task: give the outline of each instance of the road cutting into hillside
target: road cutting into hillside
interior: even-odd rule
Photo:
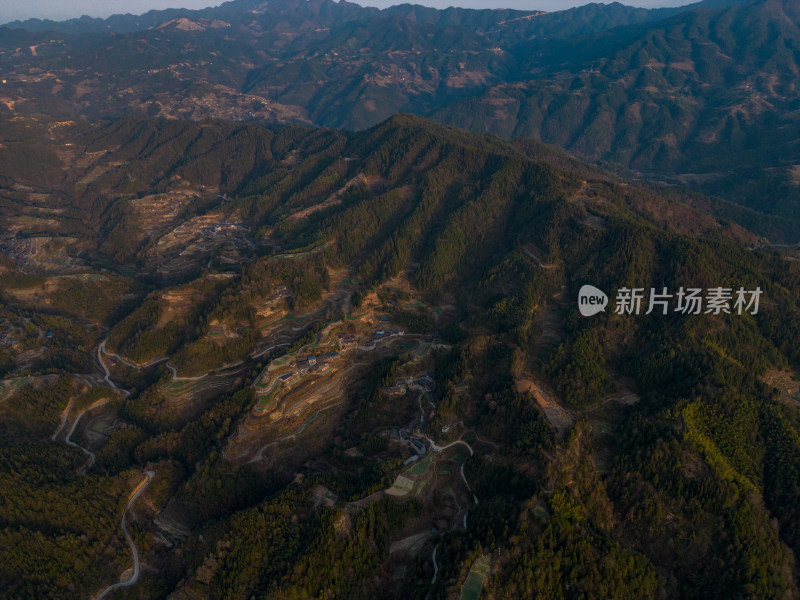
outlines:
[[[134,585],[138,581],[140,574],[140,563],[138,551],[128,531],[126,521],[126,515],[133,503],[145,490],[155,475],[155,471],[145,471],[146,478],[133,490],[123,511],[121,522],[121,527],[131,550],[134,562],[133,571],[132,575],[126,580],[111,585],[103,589],[95,596],[94,600],[100,600],[115,590],[120,588]]]
[[[86,412],[106,404],[110,401],[110,398],[106,398],[96,402],[84,409],[78,414],[64,440],[70,446],[79,448],[82,451],[90,458],[79,470],[78,473],[83,475],[95,462],[96,458],[93,452],[77,444],[70,439],[74,432],[80,420]]]

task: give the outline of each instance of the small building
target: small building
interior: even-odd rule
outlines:
[[[433,379],[427,376],[423,376],[416,379],[413,384],[413,387],[423,392],[429,393],[429,392],[433,391],[435,385]]]
[[[340,348],[344,349],[354,347],[357,343],[355,335],[351,333],[339,333],[338,338]]]

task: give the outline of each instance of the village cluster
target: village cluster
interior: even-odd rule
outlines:
[[[246,226],[226,220],[219,221],[206,219],[206,220],[195,219],[180,225],[173,229],[171,233],[175,240],[185,244],[190,244],[194,242],[199,249],[205,250],[205,242],[214,240],[220,237],[224,237],[238,248],[248,246],[255,249],[255,244],[246,237],[250,229]],[[181,256],[191,252],[191,248],[188,246],[180,252]]]
[[[316,354],[310,354],[298,355],[292,364],[293,370],[289,371],[278,376],[277,381],[284,384],[289,384],[301,375],[308,374],[319,374],[327,372],[335,366],[331,362],[340,357],[340,353],[356,349],[367,350],[373,350],[380,341],[391,338],[404,335],[404,331],[399,329],[390,329],[382,328],[376,330],[362,346],[354,333],[339,333],[337,339],[340,351],[332,351]],[[288,292],[284,286],[280,286],[274,290],[272,301],[287,296]],[[381,321],[388,322],[388,317],[382,317]]]
[[[404,394],[409,390],[414,390],[423,393],[429,393],[433,391],[434,385],[433,373],[427,373],[417,378],[411,377],[398,380],[395,385],[387,388],[386,392],[392,395],[400,395]]]
[[[37,247],[30,238],[23,238],[19,240],[14,239],[7,242],[0,243],[0,253],[4,254],[13,260],[16,264],[24,264],[28,258],[37,254]]]

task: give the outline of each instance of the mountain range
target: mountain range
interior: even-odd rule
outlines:
[[[144,567],[130,590],[138,598],[303,597],[457,598],[469,571],[498,598],[550,595],[615,598],[797,597],[799,446],[795,379],[800,319],[798,261],[793,251],[776,252],[761,238],[702,209],[694,195],[634,184],[541,143],[474,134],[402,113],[362,132],[207,121],[126,118],[93,124],[37,119],[2,121],[0,143],[17,161],[3,161],[0,207],[3,222],[0,311],[3,326],[0,478],[8,491],[0,501],[0,584],[10,597],[86,598],[125,576],[131,554],[114,515],[126,515],[135,526],[132,547]],[[577,316],[578,290],[588,280],[608,292],[628,286],[762,289],[764,297],[757,313]],[[133,489],[143,496],[129,512]]]
[[[557,12],[447,9],[403,5],[381,10],[325,0],[237,0],[203,11],[174,10],[63,22],[26,21],[0,28],[0,553],[1,598],[188,600],[410,599],[799,599],[800,590],[800,235],[796,76],[798,7],[780,0],[711,0],[677,9],[643,10],[611,3]]]
[[[478,132],[535,139],[560,146],[582,158],[614,169],[719,196],[761,213],[780,216],[781,228],[762,230],[776,241],[797,241],[798,166],[796,81],[799,37],[797,5],[789,0],[717,1],[657,10],[594,4],[555,13],[502,10],[432,9],[405,4],[382,10],[328,0],[277,0],[266,2],[239,0],[201,11],[170,10],[104,20],[84,18],[60,23],[32,20],[0,28],[0,107],[7,115],[44,114],[63,119],[116,117],[133,114],[189,119],[218,118],[361,129],[377,124],[396,112],[410,112]]]

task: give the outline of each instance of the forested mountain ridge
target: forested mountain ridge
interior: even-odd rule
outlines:
[[[22,227],[18,235],[35,236],[43,213],[59,212],[57,227],[44,227],[64,235],[74,234],[102,249],[112,241],[119,248],[145,237],[123,233],[126,226],[142,227],[144,222],[135,223],[136,205],[156,193],[169,199],[177,218],[186,218],[185,211],[208,210],[209,196],[223,194],[238,198],[232,205],[243,210],[249,225],[259,231],[310,208],[348,182],[364,177],[375,191],[404,187],[409,194],[413,183],[405,178],[418,178],[437,164],[458,164],[448,153],[459,147],[476,147],[492,156],[479,159],[484,162],[510,161],[525,165],[548,164],[558,170],[575,173],[564,181],[575,196],[578,176],[601,178],[613,196],[626,197],[624,181],[583,164],[558,149],[534,142],[510,142],[489,136],[473,137],[451,127],[438,126],[410,115],[398,115],[365,132],[352,133],[291,127],[276,131],[255,125],[221,121],[125,120],[92,126],[46,121],[9,121],[0,126],[0,155],[5,159],[0,171],[7,218],[40,217]],[[703,197],[651,190],[630,201],[638,212],[661,216],[660,225],[670,230],[697,233],[718,230],[720,223],[705,213],[712,208],[719,210],[719,206]],[[323,215],[344,204],[340,202],[313,213],[310,219],[295,221],[291,231],[305,231]],[[724,228],[732,237],[758,245],[765,242],[726,222]],[[389,169],[385,156],[403,152],[403,159]],[[292,166],[296,156],[305,156],[301,173]],[[364,181],[348,189],[351,196],[364,188]],[[304,185],[319,178],[326,182],[305,190]],[[455,166],[443,174],[445,182],[455,176]],[[481,177],[474,173],[475,185],[480,185]],[[119,254],[115,260],[125,262],[126,255]],[[158,229],[171,223],[152,223]]]
[[[575,65],[558,68],[575,76],[549,80],[541,77],[523,84],[493,87],[480,98],[461,101],[462,110],[451,106],[436,114],[446,122],[475,130],[539,139],[564,147],[583,157],[623,165],[639,171],[664,174],[760,210],[796,218],[798,196],[794,173],[798,122],[795,115],[800,19],[796,3],[776,0],[735,5],[720,12],[703,9],[687,11],[635,33],[604,34],[584,40],[580,50],[571,51]]]
[[[537,139],[563,147],[583,158],[694,188],[786,220],[789,230],[798,228],[796,83],[798,36],[798,10],[791,0],[748,0],[744,2],[706,2],[675,9],[643,10],[615,4],[596,4],[554,13],[500,10],[430,9],[406,4],[381,11],[345,2],[285,0],[252,3],[241,0],[201,11],[174,10],[100,20],[16,23],[0,29],[0,111],[13,115],[46,114],[60,119],[113,117],[132,114],[201,120],[208,117],[364,129],[404,110],[475,131]],[[796,242],[796,230],[774,235],[774,241]]]
[[[469,578],[500,599],[541,596],[622,598],[797,597],[799,422],[797,388],[800,280],[796,251],[773,249],[756,236],[705,211],[706,198],[635,185],[539,143],[473,134],[406,114],[363,131],[131,118],[93,124],[36,119],[3,121],[1,129],[4,159],[0,176],[4,229],[0,320],[5,345],[0,351],[1,475],[14,482],[0,507],[0,581],[11,597],[85,598],[120,578],[132,559],[118,525],[124,501],[148,470],[156,474],[127,518],[143,566],[139,581],[126,591],[138,598],[314,597],[457,598]],[[760,288],[764,292],[756,314],[616,314],[615,290],[624,287]],[[578,289],[589,282],[612,296],[607,312],[587,319],[578,314]],[[66,517],[94,512],[105,515],[92,523]],[[90,467],[84,454],[67,440],[95,453]]]
[[[237,0],[197,12],[180,9],[59,23],[32,21],[0,27],[0,484],[0,596],[11,599],[124,597],[144,599],[397,599],[800,599],[800,251],[790,243],[800,240],[797,72],[800,59],[800,7],[789,0],[709,0],[686,7],[652,10],[600,3],[559,12],[425,8],[406,4],[383,10],[328,0]]]
[[[142,15],[118,14],[105,19],[86,17],[61,21],[33,19],[7,23],[8,28],[19,28],[34,32],[47,31],[66,33],[129,33],[153,28],[178,17],[222,20],[238,24],[252,23],[254,14],[273,14],[277,11],[287,18],[292,12],[300,17],[338,18],[346,20],[361,19],[379,14],[427,23],[432,25],[462,27],[481,34],[494,34],[529,37],[568,37],[578,33],[588,33],[658,19],[685,10],[685,7],[650,10],[632,7],[615,2],[608,4],[593,3],[572,9],[551,13],[533,9],[528,11],[501,8],[488,10],[451,7],[443,10],[407,3],[392,6],[382,10],[349,2],[328,2],[321,0],[299,3],[282,0],[234,0],[215,7],[199,10],[180,9],[152,10]],[[744,0],[706,0],[697,4],[717,8],[727,6]],[[498,27],[511,24],[511,28]]]

